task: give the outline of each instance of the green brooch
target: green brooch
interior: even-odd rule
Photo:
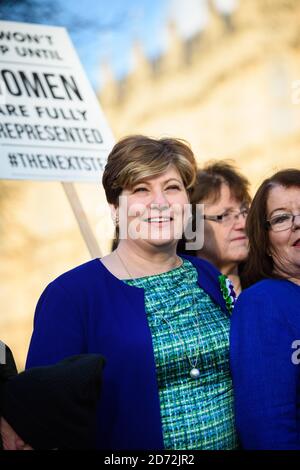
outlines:
[[[228,279],[226,275],[223,274],[218,277],[222,294],[226,304],[226,306],[230,314],[231,314],[235,304],[236,300],[236,294],[234,290],[232,282]]]

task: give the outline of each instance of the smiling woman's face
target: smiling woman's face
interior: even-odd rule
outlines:
[[[245,260],[248,254],[248,239],[245,232],[245,218],[241,215],[229,225],[209,220],[205,220],[204,231],[204,244],[202,249],[198,251],[198,256],[204,257],[214,264],[220,271],[239,263]],[[220,196],[218,200],[212,203],[208,200],[203,202],[205,215],[210,216],[220,215],[232,211],[240,211],[245,206],[232,195],[228,184],[222,184],[220,190]]]
[[[119,206],[119,216],[120,238],[128,237],[131,241],[136,240],[137,243],[148,243],[156,245],[160,245],[172,243],[178,240],[182,235],[184,220],[184,213],[185,207],[189,202],[187,192],[180,174],[175,166],[170,166],[167,170],[160,175],[155,177],[145,179],[138,182],[131,188],[122,190]]]
[[[300,217],[297,217],[292,227],[286,230],[277,232],[269,229],[270,255],[272,256],[275,270],[286,277],[292,277],[300,280]],[[267,219],[285,213],[300,214],[300,187],[291,187],[287,188],[279,185],[270,190],[267,201]]]

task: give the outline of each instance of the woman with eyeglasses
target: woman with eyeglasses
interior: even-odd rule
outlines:
[[[249,258],[245,268],[245,279],[249,287],[240,296],[233,312],[231,331],[231,368],[233,377],[236,415],[236,423],[242,445],[246,449],[283,450],[300,449],[300,171],[296,169],[289,169],[278,172],[263,182],[255,195],[247,220],[247,229],[250,247]]]
[[[196,183],[192,198],[194,219],[199,216],[204,218],[204,235],[202,248],[194,252],[185,250],[184,241],[180,242],[178,251],[185,252],[207,260],[217,267],[220,272],[228,277],[232,282],[237,295],[242,291],[240,275],[242,264],[246,259],[248,254],[248,241],[245,231],[245,225],[251,198],[249,191],[249,181],[237,171],[235,167],[227,161],[209,162],[203,169],[198,170]],[[204,205],[203,214],[197,208],[198,203]]]

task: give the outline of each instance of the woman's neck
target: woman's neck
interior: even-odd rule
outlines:
[[[274,264],[274,271],[273,269],[274,274],[284,279],[286,279],[298,285],[300,285],[300,266],[291,265],[285,265],[276,259],[273,258]]]
[[[172,245],[167,247],[155,246],[143,247],[139,246],[136,242],[133,243],[128,240],[121,240],[116,250],[119,257],[126,267],[128,272],[133,277],[139,277],[163,273],[178,267],[181,263],[181,259],[176,255],[176,245]]]

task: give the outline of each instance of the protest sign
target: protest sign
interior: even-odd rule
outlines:
[[[101,172],[105,165],[107,155],[113,144],[113,137],[97,99],[89,83],[65,28],[23,23],[0,21],[0,178],[5,179],[18,179],[68,181],[99,181]]]
[[[0,21],[0,179],[60,181],[73,210],[81,232],[92,257],[99,257],[101,253],[72,182],[99,182],[108,154],[114,143],[113,135],[106,121],[95,94],[86,76],[66,30],[62,28],[35,24]]]

